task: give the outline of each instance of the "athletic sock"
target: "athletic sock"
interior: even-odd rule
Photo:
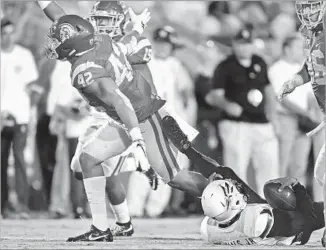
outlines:
[[[110,205],[112,209],[112,210],[117,222],[121,225],[122,224],[127,224],[131,219],[129,213],[128,205],[126,199],[123,202],[117,205]]]
[[[93,225],[97,228],[103,231],[106,231],[109,227],[107,219],[106,200],[105,201],[106,196],[105,189],[106,183],[106,179],[103,175],[99,177],[87,178],[83,180],[85,189],[90,206],[92,215]]]

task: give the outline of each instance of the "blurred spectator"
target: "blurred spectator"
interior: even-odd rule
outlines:
[[[239,11],[238,15],[243,22],[252,24],[254,27],[259,26],[265,25],[268,21],[268,17],[266,11],[265,13],[265,8],[264,4],[260,1],[244,1],[243,0],[241,9]]]
[[[51,197],[50,214],[52,218],[57,218],[66,217],[70,211],[70,200],[72,204],[72,211],[75,218],[80,218],[80,216],[87,216],[86,211],[86,207],[87,201],[83,185],[83,183],[75,178],[70,170],[70,163],[74,155],[78,141],[78,137],[82,134],[89,124],[89,116],[86,116],[79,111],[79,107],[83,101],[78,91],[71,86],[70,73],[70,64],[67,62],[57,62],[51,76],[52,82],[53,80],[51,95],[53,99],[54,107],[49,126],[49,130],[52,135],[56,135],[58,139],[58,143],[56,149],[56,164],[54,168],[51,192]]]
[[[216,67],[226,56],[229,51],[226,48],[224,52],[216,46],[218,45],[211,40],[208,40],[203,43],[197,46],[197,50],[200,56],[203,57],[202,63],[199,65],[199,69],[198,74],[195,80],[195,90],[196,98],[198,105],[198,111],[197,128],[200,132],[200,137],[196,138],[196,144],[201,150],[201,151],[217,160],[222,164],[222,159],[217,151],[218,144],[219,146],[217,135],[218,137],[218,130],[216,126],[217,123],[220,118],[220,114],[221,108],[213,107],[207,103],[205,98],[206,96],[212,88],[211,83],[212,83],[211,78],[213,77],[214,71]]]
[[[40,164],[43,180],[43,186],[47,199],[47,204],[50,203],[52,180],[54,167],[56,163],[56,159],[55,155],[57,144],[57,136],[50,133],[49,126],[50,122],[55,106],[56,101],[56,97],[61,90],[62,92],[62,86],[59,84],[62,76],[59,76],[56,80],[53,76],[52,72],[55,66],[56,61],[52,60],[45,60],[41,67],[41,71],[42,76],[40,77],[43,85],[47,91],[46,100],[44,112],[40,114],[37,125],[37,131],[36,138]],[[45,85],[49,84],[49,86]]]
[[[203,30],[212,30],[211,26],[216,27],[211,31],[215,30],[216,32],[215,34],[211,32],[204,32],[205,35],[214,36],[231,36],[238,32],[241,27],[241,20],[236,16],[232,13],[231,9],[230,2],[226,1],[213,1],[208,4],[208,18],[204,19],[201,25]],[[214,17],[216,23],[213,22],[210,17]],[[206,24],[211,25],[206,27],[205,26]]]
[[[312,90],[310,85],[304,85],[286,97],[282,102],[283,103],[277,105],[277,112],[278,116],[277,123],[282,132],[278,134],[280,162],[280,177],[290,176],[298,178],[304,186],[306,182],[306,175],[311,144],[310,138],[306,136],[306,133],[315,128],[319,124],[312,121],[309,114],[308,99],[308,95]],[[304,38],[299,34],[294,34],[285,39],[283,46],[283,56],[269,68],[269,78],[276,94],[279,92],[284,82],[292,78],[295,73],[299,71],[304,60],[303,47],[304,49]],[[311,129],[305,129],[306,123],[311,123]]]
[[[234,169],[237,174],[245,181],[247,181],[247,170],[251,159],[256,173],[256,183],[258,192],[262,195],[263,187],[268,179],[278,177],[278,148],[277,139],[272,125],[268,119],[275,120],[275,114],[273,108],[275,104],[275,95],[270,85],[267,73],[267,66],[263,59],[258,56],[253,54],[252,33],[250,29],[244,28],[234,37],[232,44],[233,50],[233,54],[219,64],[215,71],[213,79],[214,89],[207,96],[207,102],[212,105],[223,109],[222,116],[222,120],[219,124],[219,128],[223,145],[224,164]]]
[[[274,18],[270,24],[270,28],[272,33],[275,38],[281,42],[280,46],[283,43],[285,38],[287,38],[288,35],[294,33],[296,30],[296,20],[293,15],[290,15],[285,13],[281,13]]]
[[[30,51],[16,44],[14,39],[15,31],[15,26],[7,19],[1,19],[1,57],[2,61],[1,70],[1,120],[2,125],[1,138],[1,207],[3,212],[8,200],[8,189],[7,176],[8,160],[11,148],[12,147],[15,163],[15,170],[16,190],[18,198],[19,206],[15,208],[16,212],[20,214],[23,218],[28,218],[29,185],[26,170],[26,163],[24,153],[27,137],[29,120],[31,109],[31,100],[29,94],[33,92],[31,87],[33,82],[37,80],[38,76],[37,68],[33,56]]]

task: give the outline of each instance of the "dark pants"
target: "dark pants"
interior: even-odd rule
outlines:
[[[19,203],[20,203],[20,212],[28,212],[29,187],[26,170],[26,163],[24,157],[24,150],[26,145],[27,133],[27,125],[15,125],[12,127],[4,127],[1,133],[1,206],[2,212],[8,200],[9,191],[7,171],[8,167],[8,161],[10,153],[11,145],[13,148],[13,152],[15,163],[15,185]]]
[[[70,181],[71,189],[71,194],[70,192],[73,213],[76,215],[84,212],[88,201],[87,200],[86,194],[84,188],[83,182],[78,180],[74,177],[72,170],[71,173],[71,183]],[[69,161],[70,163],[75,153],[76,148],[78,143],[78,138],[69,138],[68,141],[68,145]]]
[[[55,155],[57,143],[57,136],[50,134],[49,128],[50,120],[50,116],[44,114],[38,119],[36,139],[38,152],[43,180],[43,186],[45,190],[47,198],[48,204],[50,200],[51,188],[52,183],[53,171],[56,162],[55,159]]]

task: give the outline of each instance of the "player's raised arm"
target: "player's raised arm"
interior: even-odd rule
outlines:
[[[38,1],[38,3],[47,17],[52,21],[54,21],[61,17],[61,16],[66,15],[66,13],[57,2],[53,1]]]
[[[125,35],[118,43],[118,44],[122,50],[125,55],[129,55],[133,53],[137,50],[138,44],[140,42],[142,33],[143,33],[144,29],[151,18],[150,13],[147,8],[143,10],[143,11],[140,15],[136,15],[130,7],[128,11],[133,28],[131,32]]]

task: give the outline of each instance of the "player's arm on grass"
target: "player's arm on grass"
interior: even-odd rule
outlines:
[[[61,16],[66,15],[66,13],[60,5],[55,1],[38,1],[38,3],[47,17],[52,21],[54,21],[61,17]]]

